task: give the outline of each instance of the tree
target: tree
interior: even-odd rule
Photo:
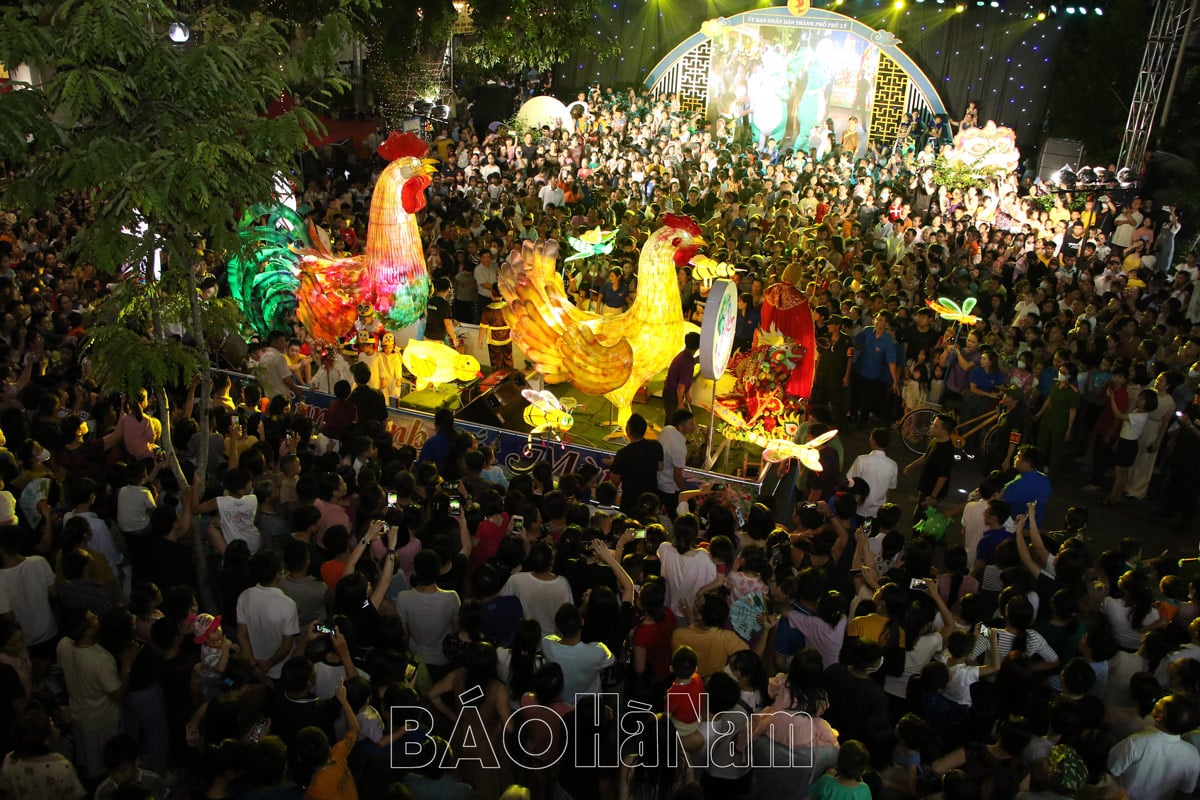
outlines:
[[[475,23],[475,33],[466,38],[460,52],[463,59],[484,69],[520,72],[531,69],[546,71],[572,58],[582,47],[586,47],[590,57],[602,60],[616,55],[619,49],[616,39],[611,36],[601,35],[597,29],[600,3],[595,0],[470,0],[471,13]]]
[[[311,110],[345,85],[336,75],[336,55],[351,36],[350,16],[366,7],[367,0],[341,0],[302,40],[292,41],[286,24],[263,14],[205,5],[189,13],[191,40],[178,46],[166,36],[169,25],[182,18],[174,1],[60,0],[5,8],[0,16],[0,64],[30,64],[43,73],[43,83],[0,94],[0,156],[21,168],[18,177],[3,187],[3,203],[30,211],[49,208],[63,192],[86,197],[92,212],[69,247],[72,256],[102,275],[119,276],[118,287],[100,311],[88,344],[95,379],[104,389],[127,391],[145,385],[158,399],[168,462],[182,488],[189,486],[170,440],[168,390],[201,375],[200,418],[202,440],[207,441],[211,397],[206,340],[211,325],[231,325],[229,302],[203,299],[197,288],[196,249],[199,240],[221,253],[238,247],[236,224],[242,209],[273,198],[276,176],[288,173],[319,123]],[[268,105],[286,94],[297,98],[297,106],[278,117],[267,118]],[[209,448],[202,446],[194,479],[202,492]],[[201,592],[207,589],[203,557],[196,558]],[[182,338],[168,335],[174,327],[183,330]]]

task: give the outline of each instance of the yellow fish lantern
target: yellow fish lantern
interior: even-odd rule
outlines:
[[[569,397],[560,399],[548,390],[523,389],[522,396],[530,405],[526,407],[523,413],[523,419],[531,428],[531,437],[549,431],[556,435],[568,432],[573,426],[574,421],[572,412],[577,406],[577,400]]]
[[[815,472],[823,471],[819,456],[819,448],[837,435],[838,430],[831,430],[803,444],[798,444],[787,440],[777,439],[768,441],[764,447],[762,455],[763,460],[769,463],[776,463],[796,458],[807,468]]]
[[[480,376],[480,365],[477,359],[470,355],[460,353],[443,343],[429,340],[412,340],[405,347],[402,358],[403,365],[416,379],[415,384],[417,391],[436,384],[444,384],[453,381],[470,381]]]

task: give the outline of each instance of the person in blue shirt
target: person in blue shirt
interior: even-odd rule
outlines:
[[[624,311],[628,303],[629,290],[623,281],[623,272],[621,268],[615,267],[610,271],[609,279],[602,288],[602,314],[609,315],[619,314]]]
[[[888,331],[892,322],[891,313],[881,310],[875,317],[873,328],[864,329],[855,338],[856,359],[853,371],[852,389],[853,393],[851,415],[865,426],[873,412],[885,425],[891,421],[892,411],[892,396],[899,388],[896,342]]]
[[[1024,445],[1018,449],[1012,465],[1018,473],[1017,477],[1007,483],[1004,488],[1002,499],[1015,509],[1026,508],[1029,502],[1036,502],[1036,521],[1040,529],[1044,526],[1046,508],[1051,491],[1051,482],[1047,475],[1040,471],[1044,465],[1044,458],[1041,451],[1033,445]]]

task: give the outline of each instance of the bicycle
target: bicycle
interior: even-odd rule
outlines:
[[[902,440],[907,448],[915,454],[924,454],[928,449],[933,421],[939,414],[949,414],[956,418],[957,426],[950,440],[956,450],[963,450],[969,437],[986,429],[982,436],[982,452],[986,453],[991,452],[999,434],[996,424],[1000,412],[999,407],[967,420],[958,420],[958,415],[937,405],[928,405],[911,410],[902,417],[899,426]],[[969,454],[968,458],[974,458],[973,454]]]

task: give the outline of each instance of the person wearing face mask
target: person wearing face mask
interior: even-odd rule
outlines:
[[[1079,391],[1075,383],[1078,368],[1071,362],[1064,362],[1059,368],[1054,382],[1041,407],[1033,418],[1039,423],[1037,445],[1046,456],[1049,467],[1047,471],[1050,476],[1062,476],[1067,443],[1080,405]]]

